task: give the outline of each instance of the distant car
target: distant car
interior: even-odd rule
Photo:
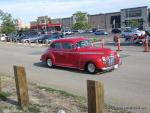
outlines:
[[[43,36],[37,39],[38,43],[44,43],[45,40],[48,39],[49,35],[43,35]]]
[[[55,34],[51,35],[46,35],[44,41],[43,39],[43,43],[51,43],[51,42],[60,38],[62,38],[58,35],[53,35]]]
[[[64,33],[62,34],[67,35],[72,35],[74,33],[70,30],[66,30],[62,32]]]
[[[86,31],[81,29],[77,31],[79,32],[77,33],[81,33],[80,34],[87,32]]]
[[[112,33],[121,33],[121,30],[119,29],[112,29]]]
[[[64,38],[53,41],[48,48],[44,54],[42,55],[40,60],[46,63],[48,67],[59,66],[72,68],[76,68],[82,70],[86,70],[90,73],[97,73],[99,69],[100,70],[111,70],[117,68],[121,62],[121,60],[119,54],[115,51],[110,50],[112,49],[106,48],[97,48],[93,46],[88,38],[81,38],[75,37],[77,38]]]
[[[15,33],[11,33],[7,35],[7,42],[11,42],[9,41],[15,42],[16,36],[17,36],[17,32],[13,32]]]
[[[27,35],[21,39],[21,42],[24,43],[35,43],[38,39],[42,37],[42,35]]]
[[[102,30],[97,30],[95,33],[95,35],[108,35],[108,33],[106,31]]]
[[[141,31],[136,29],[130,29],[123,31],[121,34],[121,36],[125,38],[128,37],[135,35],[140,36],[141,36],[145,35],[145,31]]]
[[[5,34],[0,34],[0,41],[5,41],[7,37]]]

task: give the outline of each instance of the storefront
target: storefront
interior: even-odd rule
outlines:
[[[142,7],[138,7],[134,8],[122,9],[121,12],[121,26],[124,27],[134,27],[144,29],[147,27],[148,27],[148,12],[149,14],[148,9],[148,7],[146,6]]]

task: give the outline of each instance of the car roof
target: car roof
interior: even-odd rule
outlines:
[[[75,37],[71,38],[64,38],[58,39],[52,42],[67,42],[74,43],[84,40],[88,40],[88,38],[83,37],[85,38],[81,37]]]

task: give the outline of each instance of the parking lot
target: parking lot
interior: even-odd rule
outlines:
[[[47,47],[43,46],[17,44],[13,44],[2,42],[0,44],[0,72],[13,76],[13,65],[20,65],[25,66],[27,73],[27,77],[29,81],[36,82],[54,88],[64,90],[68,92],[86,97],[86,80],[95,80],[104,83],[105,93],[105,101],[107,104],[111,104],[117,107],[121,107],[123,108],[127,107],[136,108],[138,109],[133,109],[140,113],[149,113],[150,109],[150,100],[149,102],[150,94],[150,87],[149,89],[150,83],[150,75],[149,77],[150,69],[149,67],[150,63],[150,52],[143,52],[145,47],[140,46],[121,44],[122,51],[119,52],[122,59],[122,65],[117,69],[111,72],[99,73],[95,75],[85,73],[85,72],[74,69],[65,68],[57,67],[52,69],[48,68],[42,63],[40,62],[40,58],[41,54],[45,51]],[[105,47],[109,47],[114,50],[118,48],[112,44],[113,36],[109,35],[105,39]],[[83,35],[89,37],[93,37],[93,35]],[[100,42],[95,45],[101,47]],[[102,38],[96,35],[96,37],[100,39]],[[124,39],[121,39],[122,43]]]

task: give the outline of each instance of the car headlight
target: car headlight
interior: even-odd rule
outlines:
[[[106,58],[104,57],[102,57],[102,61],[105,62],[106,62]]]

